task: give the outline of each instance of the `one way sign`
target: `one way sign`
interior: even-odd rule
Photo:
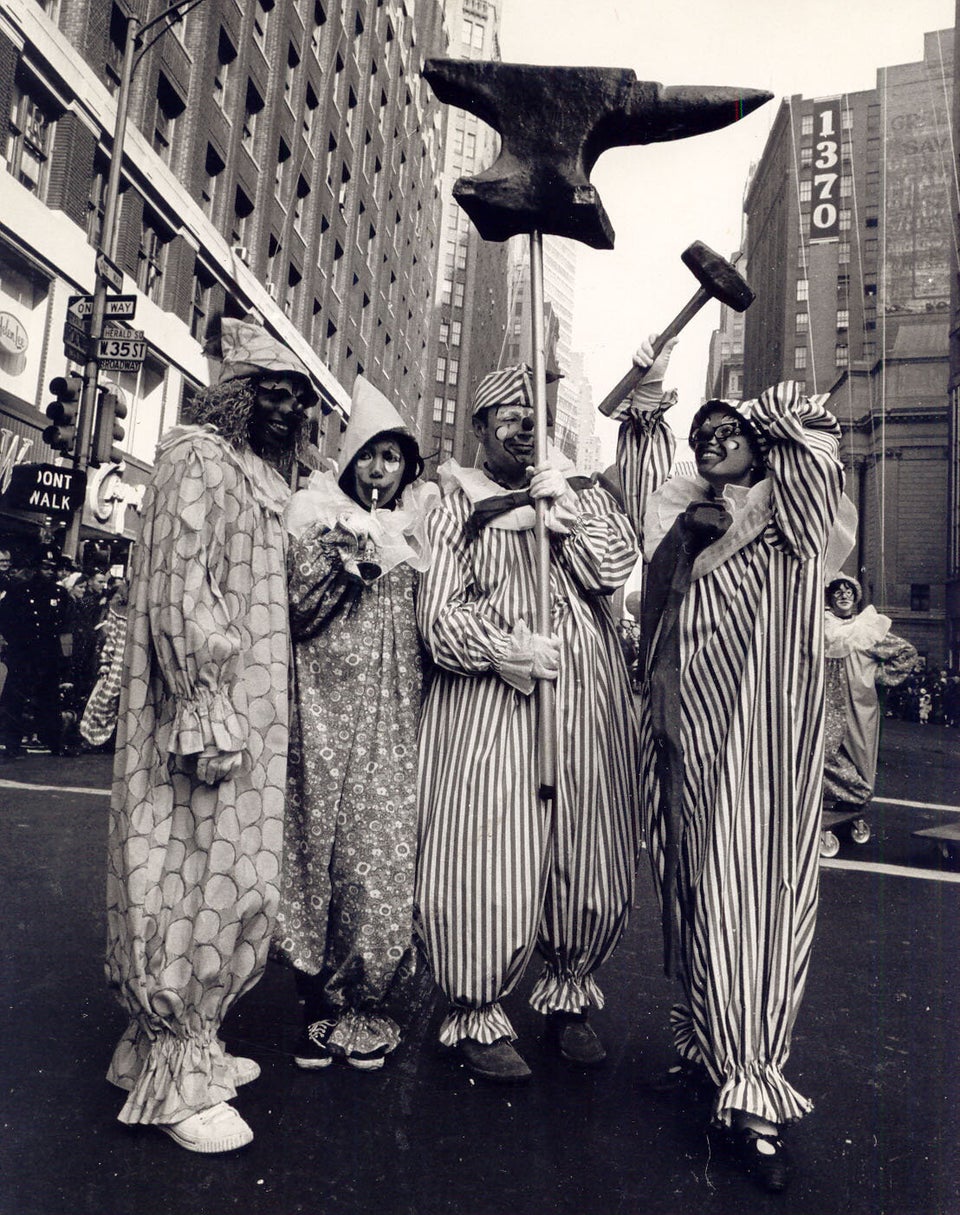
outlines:
[[[108,295],[105,300],[105,316],[110,318],[123,319],[130,319],[135,317],[137,297],[133,295],[125,296],[121,295],[113,296]],[[93,296],[85,295],[75,295],[69,297],[67,310],[68,318],[75,318],[74,324],[82,324],[83,320],[91,315],[93,310]]]

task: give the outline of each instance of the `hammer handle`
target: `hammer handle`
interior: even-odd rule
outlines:
[[[659,356],[667,342],[676,337],[701,308],[713,297],[705,288],[701,288],[667,326],[653,345],[653,361]],[[600,403],[598,410],[606,416],[610,416],[620,404],[638,385],[650,369],[643,370],[634,363],[630,369]]]

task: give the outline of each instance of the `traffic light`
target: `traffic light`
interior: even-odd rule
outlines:
[[[77,436],[77,421],[84,385],[83,375],[71,372],[66,376],[57,377],[50,381],[49,389],[54,395],[56,399],[48,404],[45,411],[52,424],[46,427],[42,433],[43,440],[50,446],[64,455],[73,455]]]
[[[125,431],[120,422],[128,415],[125,392],[114,384],[104,384],[99,390],[95,423],[94,428],[91,464],[120,463],[124,457],[117,445],[124,439]]]

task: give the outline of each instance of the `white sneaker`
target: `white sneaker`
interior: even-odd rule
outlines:
[[[252,1130],[235,1109],[224,1101],[175,1123],[157,1124],[158,1128],[187,1150],[202,1153],[216,1153],[236,1150],[250,1143],[253,1138]]]
[[[226,1055],[226,1057],[231,1067],[234,1085],[239,1086],[249,1083],[257,1079],[261,1073],[260,1065],[254,1060],[244,1057]]]

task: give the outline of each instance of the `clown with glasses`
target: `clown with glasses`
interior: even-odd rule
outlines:
[[[646,564],[640,646],[640,783],[654,879],[661,905],[666,972],[678,979],[682,997],[670,1016],[679,1062],[665,1082],[693,1082],[713,1091],[713,1118],[743,1166],[767,1191],[783,1190],[791,1172],[780,1129],[810,1110],[811,1101],[791,1086],[784,1073],[809,962],[817,904],[823,739],[823,645],[822,582],[825,559],[836,568],[853,542],[842,498],[843,473],[838,458],[839,428],[834,418],[794,383],[778,384],[750,402],[710,400],[696,411],[689,434],[697,475],[669,475],[676,441],[664,415],[677,396],[662,390],[672,342],[654,362],[651,338],[634,357],[646,376],[621,408],[618,463],[628,510],[640,537]]]

